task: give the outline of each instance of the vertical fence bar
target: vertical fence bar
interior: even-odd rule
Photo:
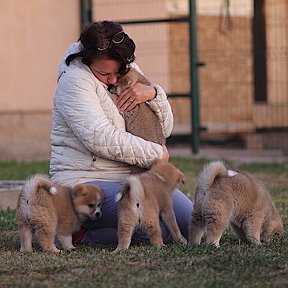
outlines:
[[[80,26],[80,30],[82,30],[82,29],[87,23],[92,22],[92,0],[80,0],[80,22],[81,20]]]
[[[189,24],[189,30],[190,36],[189,34],[190,60],[190,91],[191,103],[192,137],[192,149],[193,153],[198,153],[199,149],[200,138],[199,131],[200,124],[199,109],[199,97],[198,80],[199,82],[198,75],[198,66],[197,43],[197,29],[196,0],[189,0],[189,15],[190,19]]]
[[[189,5],[189,13],[188,17],[183,17],[172,19],[171,18],[165,19],[157,19],[137,20],[119,21],[115,21],[123,25],[133,25],[138,24],[174,22],[188,22],[189,26],[189,57],[190,73],[189,77],[190,83],[190,89],[189,94],[185,94],[173,95],[175,97],[190,97],[191,101],[191,122],[192,132],[190,136],[191,138],[191,148],[193,153],[198,153],[199,149],[200,139],[199,131],[200,132],[199,102],[198,79],[198,66],[202,65],[204,64],[199,63],[197,53],[197,33],[196,4],[196,0],[187,0]],[[81,25],[92,21],[92,0],[81,0]]]

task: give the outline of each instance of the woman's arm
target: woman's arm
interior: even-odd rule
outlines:
[[[88,71],[76,67],[67,69],[66,73],[60,79],[57,90],[55,100],[55,105],[68,125],[81,143],[88,150],[101,157],[123,162],[133,165],[137,165],[141,167],[149,167],[154,159],[163,155],[163,149],[160,145],[150,142],[114,127],[101,107],[102,103],[100,102],[99,95],[104,96],[105,101],[109,101],[113,104],[107,92],[98,80],[93,79],[94,76]]]

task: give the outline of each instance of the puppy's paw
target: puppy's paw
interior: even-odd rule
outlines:
[[[159,243],[161,244],[153,244],[153,246],[155,246],[157,248],[162,248],[166,246],[164,243]]]
[[[118,247],[110,253],[115,254],[116,254],[120,252],[123,252],[128,250],[128,248],[124,248]]]
[[[33,250],[32,248],[22,248],[21,246],[20,252],[26,253],[30,253],[34,251]]]
[[[188,243],[185,237],[181,236],[178,241],[179,242],[183,244],[187,245]]]
[[[212,242],[208,243],[207,241],[207,244],[209,244],[215,247],[216,248],[220,248],[220,246],[219,242]]]
[[[76,249],[76,247],[72,244],[69,246],[65,247],[65,249],[63,250],[68,251],[72,251]]]
[[[46,252],[60,253],[61,252],[54,244],[54,243],[49,244],[45,243],[40,243],[41,246],[43,251]]]

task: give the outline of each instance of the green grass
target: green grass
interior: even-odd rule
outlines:
[[[0,210],[0,232],[5,231],[15,231],[17,228],[17,223],[15,215],[15,210],[12,210],[8,208],[7,210]]]
[[[288,287],[288,239],[287,234],[280,238],[276,238],[270,243],[255,247],[240,243],[234,234],[229,230],[224,233],[219,248],[206,245],[194,246],[170,244],[160,250],[150,246],[134,246],[127,252],[114,255],[110,252],[116,247],[88,246],[79,246],[76,251],[63,253],[56,255],[42,252],[36,242],[34,243],[35,253],[19,253],[19,242],[14,210],[0,211],[0,287],[134,287],[222,287]],[[288,173],[287,164],[266,163],[262,164],[251,164],[229,163],[231,167],[247,171],[263,181],[269,189],[285,223],[285,229],[287,232],[288,210]],[[37,172],[48,173],[48,162],[21,163],[13,162],[0,162],[0,179],[13,179],[22,180]],[[199,160],[179,158],[175,157],[171,159],[187,176],[187,181],[181,188],[192,200],[198,174],[207,160],[203,159]]]
[[[47,161],[34,161],[28,162],[20,161],[22,162],[12,161],[0,161],[0,180],[24,180],[30,176],[37,173],[44,174],[48,174],[49,168],[49,162]]]

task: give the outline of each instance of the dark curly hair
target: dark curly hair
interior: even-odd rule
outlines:
[[[83,63],[89,66],[97,59],[109,59],[118,61],[120,65],[119,73],[122,75],[126,73],[127,65],[134,61],[135,57],[134,53],[136,47],[134,42],[125,32],[123,41],[119,43],[115,43],[111,41],[114,35],[119,32],[124,31],[121,25],[117,23],[110,21],[101,21],[87,24],[84,28],[80,36],[79,40],[83,46],[83,49],[77,53],[71,54],[67,57],[65,61],[68,67],[74,58],[80,57]],[[101,47],[103,42],[109,40],[109,45],[107,49],[103,50],[100,50],[96,47]]]

